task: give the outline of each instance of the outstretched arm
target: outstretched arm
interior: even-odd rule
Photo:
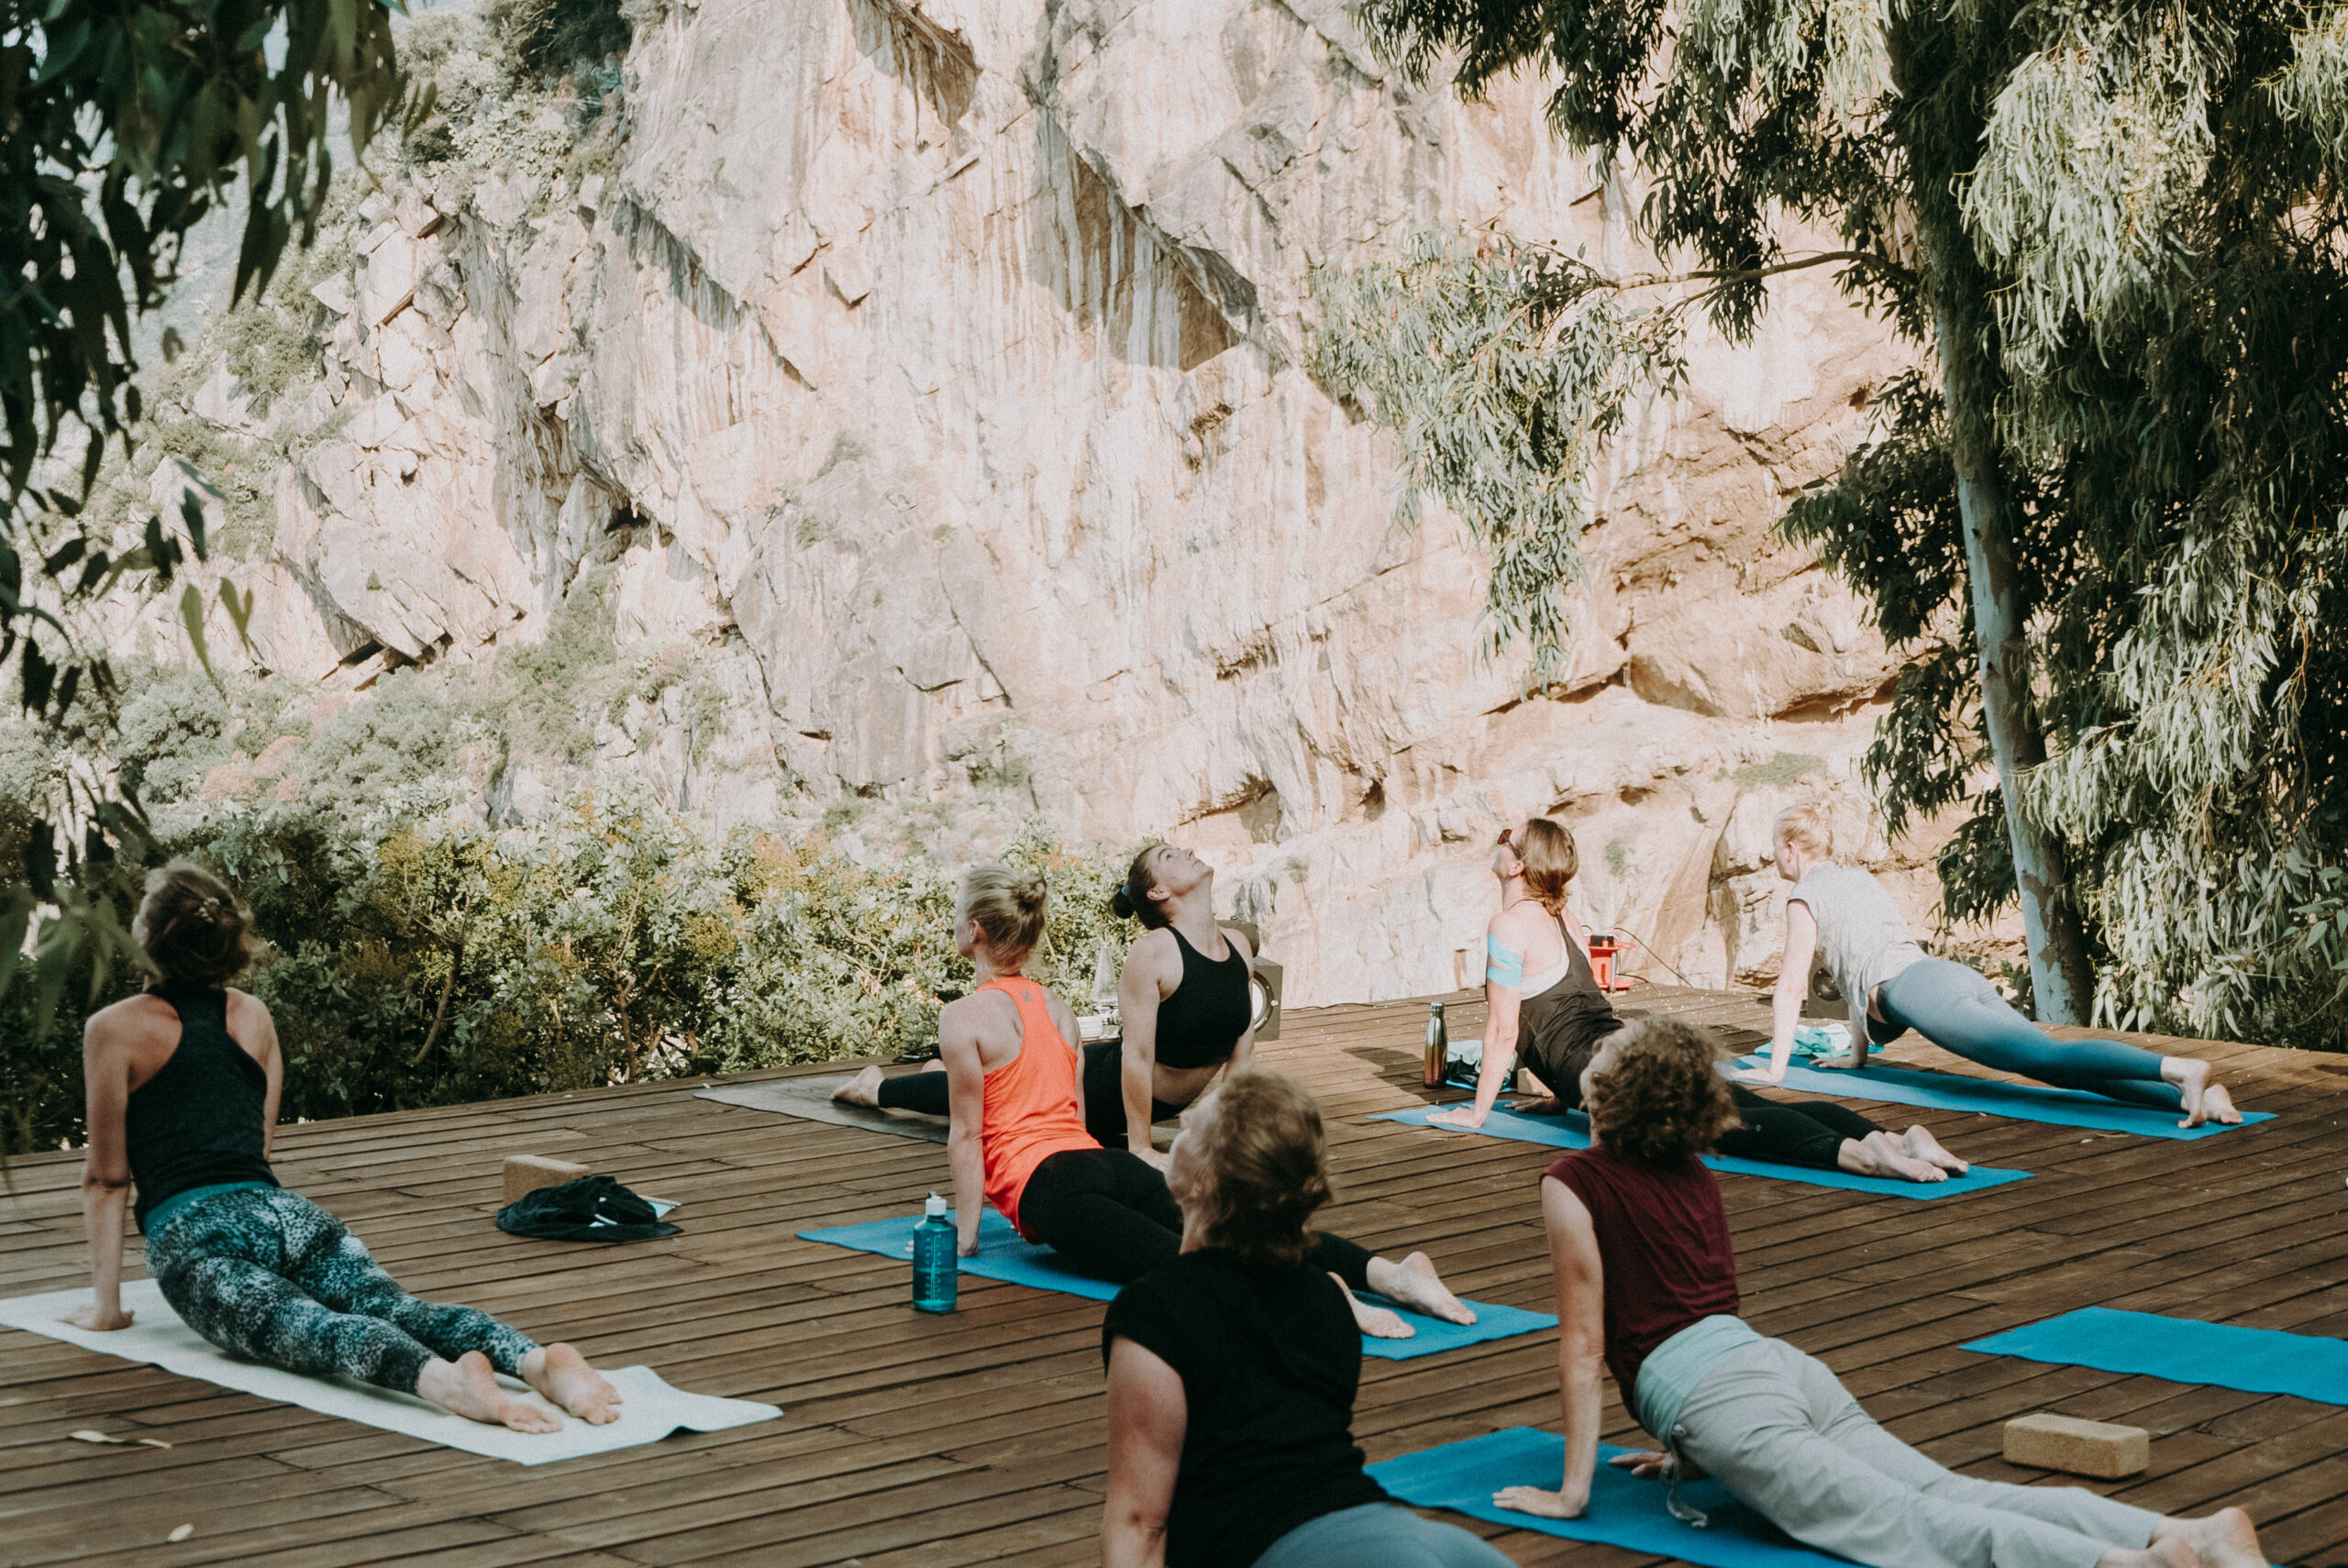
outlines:
[[[1102,1530],[1103,1568],[1164,1568],[1167,1521],[1173,1496],[1187,1426],[1186,1393],[1180,1375],[1158,1355],[1121,1336],[1112,1342],[1107,1383],[1108,1487]]]
[[[81,1186],[94,1290],[93,1302],[67,1315],[64,1321],[89,1331],[116,1331],[129,1326],[133,1316],[121,1309],[119,1297],[123,1228],[133,1187],[127,1159],[125,1121],[128,1088],[129,1053],[111,1037],[110,1021],[101,1015],[89,1021],[84,1040],[85,1111],[88,1138]]]
[[[1786,944],[1772,999],[1772,1036],[1767,1069],[1744,1069],[1731,1075],[1744,1082],[1782,1084],[1787,1074],[1816,949],[1817,926],[1813,913],[1806,901],[1789,900],[1786,906]],[[1855,1005],[1865,1007],[1865,998]]]
[[[1125,1111],[1127,1146],[1132,1153],[1162,1171],[1166,1159],[1157,1151],[1151,1138],[1154,1102],[1156,1033],[1159,1004],[1166,990],[1165,959],[1174,952],[1170,940],[1160,942],[1154,932],[1144,933],[1130,951],[1119,980],[1122,1031],[1120,1088]]]
[[[1556,1177],[1545,1177],[1541,1185],[1544,1218],[1550,1248],[1559,1318],[1559,1371],[1566,1442],[1562,1484],[1555,1493],[1530,1486],[1512,1486],[1494,1495],[1495,1506],[1550,1518],[1577,1518],[1587,1508],[1594,1471],[1600,1421],[1603,1356],[1603,1270],[1589,1215],[1581,1201]]]
[[[980,1228],[985,1200],[984,1164],[980,1138],[984,1095],[984,1070],[974,1024],[969,1014],[956,1015],[957,1003],[940,1016],[940,1045],[948,1080],[950,1122],[948,1149],[955,1198],[958,1254],[975,1257],[979,1249]]]
[[[1484,1125],[1499,1096],[1504,1091],[1514,1066],[1520,1021],[1522,959],[1514,948],[1488,932],[1487,1012],[1474,1105],[1432,1113],[1431,1124],[1473,1129]]]
[[[1254,992],[1254,952],[1243,936],[1226,928],[1224,932],[1226,942],[1247,964],[1250,979],[1248,993],[1251,1012],[1249,1024],[1240,1036],[1228,1061],[1225,1074],[1234,1074],[1248,1070],[1251,1066],[1256,1042],[1253,1014]]]

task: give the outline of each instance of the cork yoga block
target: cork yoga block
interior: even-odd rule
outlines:
[[[531,1191],[559,1185],[593,1174],[589,1166],[544,1156],[524,1154],[507,1156],[504,1162],[504,1202],[511,1204]]]
[[[2099,1479],[2116,1479],[2143,1472],[2149,1465],[2150,1433],[2144,1429],[2041,1413],[2010,1419],[2003,1428],[2003,1458],[2011,1464],[2054,1470]]]

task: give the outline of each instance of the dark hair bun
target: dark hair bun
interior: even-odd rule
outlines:
[[[1124,887],[1121,886],[1113,891],[1110,903],[1112,912],[1117,917],[1123,919],[1132,919],[1136,911],[1131,898]]]

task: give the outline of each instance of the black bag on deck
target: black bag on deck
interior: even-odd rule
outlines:
[[[617,1242],[680,1234],[681,1227],[659,1220],[651,1204],[608,1176],[591,1176],[530,1192],[499,1210],[495,1221],[501,1230],[525,1238],[604,1242]]]

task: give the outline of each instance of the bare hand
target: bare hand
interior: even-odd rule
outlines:
[[[1646,1479],[1668,1474],[1671,1464],[1670,1454],[1658,1451],[1635,1451],[1612,1456],[1608,1462],[1613,1467],[1629,1469],[1636,1478]]]
[[[1152,1147],[1146,1150],[1135,1148],[1128,1151],[1162,1174],[1168,1168],[1168,1155]]]
[[[1786,1076],[1786,1068],[1781,1066],[1769,1068],[1742,1067],[1732,1070],[1727,1077],[1733,1081],[1748,1084],[1768,1086],[1782,1086]]]
[[[1551,1491],[1536,1487],[1520,1485],[1506,1488],[1493,1495],[1492,1503],[1498,1507],[1544,1518],[1562,1519],[1578,1518],[1585,1512],[1588,1504],[1587,1494],[1578,1495],[1564,1490]]]
[[[980,1247],[980,1241],[976,1233],[967,1237],[958,1237],[957,1249],[957,1256],[967,1258],[979,1256]]]
[[[1829,1070],[1853,1070],[1866,1066],[1867,1055],[1866,1048],[1862,1045],[1847,1055],[1820,1056],[1813,1059],[1811,1065],[1818,1068]]]
[[[116,1331],[131,1326],[135,1313],[116,1307],[111,1309],[104,1309],[94,1301],[63,1315],[60,1320],[67,1325],[91,1331]]]
[[[1480,1128],[1486,1121],[1486,1115],[1476,1111],[1472,1106],[1459,1106],[1431,1113],[1428,1118],[1428,1125],[1470,1130]]]

